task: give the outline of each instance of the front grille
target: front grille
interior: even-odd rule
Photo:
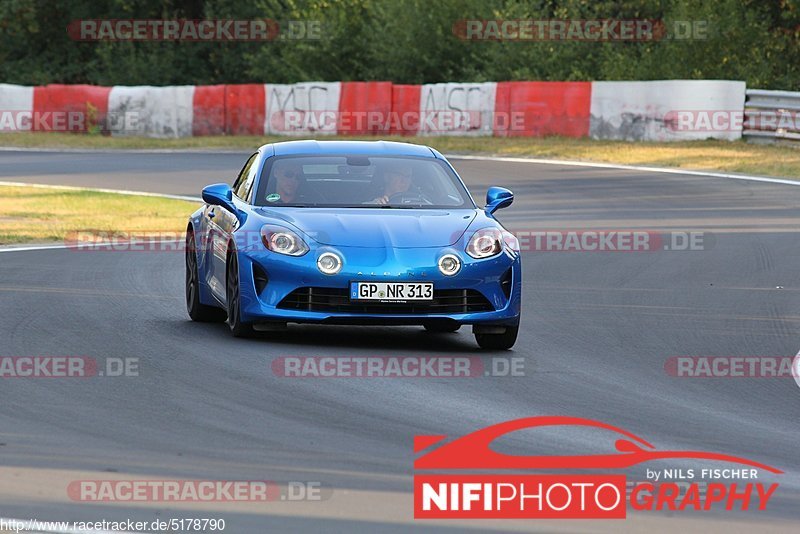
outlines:
[[[295,290],[288,295],[278,304],[278,308],[304,311],[377,314],[389,315],[396,314],[446,314],[494,311],[493,305],[479,292],[471,289],[433,290],[433,300],[391,304],[376,302],[351,302],[348,289],[311,287],[303,287]]]

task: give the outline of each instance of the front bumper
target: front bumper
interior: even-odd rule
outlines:
[[[492,258],[476,260],[453,248],[426,248],[404,249],[398,248],[320,247],[300,257],[291,257],[260,249],[239,251],[241,307],[243,320],[250,322],[294,322],[298,323],[407,325],[440,323],[516,325],[519,321],[521,302],[521,265],[518,253],[504,252]],[[297,288],[324,288],[347,290],[351,281],[433,282],[435,291],[451,294],[457,289],[480,293],[490,305],[486,311],[459,313],[439,313],[431,310],[392,313],[392,306],[381,305],[378,313],[362,307],[358,312],[302,309],[288,309],[280,305]],[[330,276],[320,273],[316,265],[317,257],[327,251],[337,252],[345,261],[339,274]],[[437,268],[438,259],[445,254],[455,254],[462,260],[462,269],[454,276],[443,276]],[[266,274],[267,282],[261,291],[257,291],[256,279],[257,275]],[[504,289],[503,283],[510,276]]]

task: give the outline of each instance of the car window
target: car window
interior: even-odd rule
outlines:
[[[250,156],[240,172],[232,187],[233,192],[240,198],[244,200],[246,199],[246,193],[247,189],[246,186],[249,173],[258,155],[257,153]]]
[[[260,159],[257,154],[253,154],[255,159],[251,158],[245,179],[240,189],[238,196],[250,204],[251,201],[251,194],[254,183],[258,173],[259,163]]]
[[[394,156],[341,155],[337,156],[287,156],[270,158],[263,167],[257,194],[253,201],[255,205],[269,206],[373,208],[377,206],[395,208],[439,209],[454,208],[475,208],[463,184],[453,170],[443,161],[433,158]]]

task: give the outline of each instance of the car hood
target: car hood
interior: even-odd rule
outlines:
[[[259,213],[275,222],[284,221],[295,227],[320,244],[345,247],[391,247],[398,248],[443,247],[456,243],[476,216],[476,210],[400,209],[355,208],[351,209],[305,208],[291,208],[271,209],[261,208]]]

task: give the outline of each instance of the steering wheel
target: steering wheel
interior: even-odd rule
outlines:
[[[411,191],[399,192],[389,196],[388,199],[388,204],[420,204],[429,205],[433,204],[424,194],[421,190],[416,191]]]

